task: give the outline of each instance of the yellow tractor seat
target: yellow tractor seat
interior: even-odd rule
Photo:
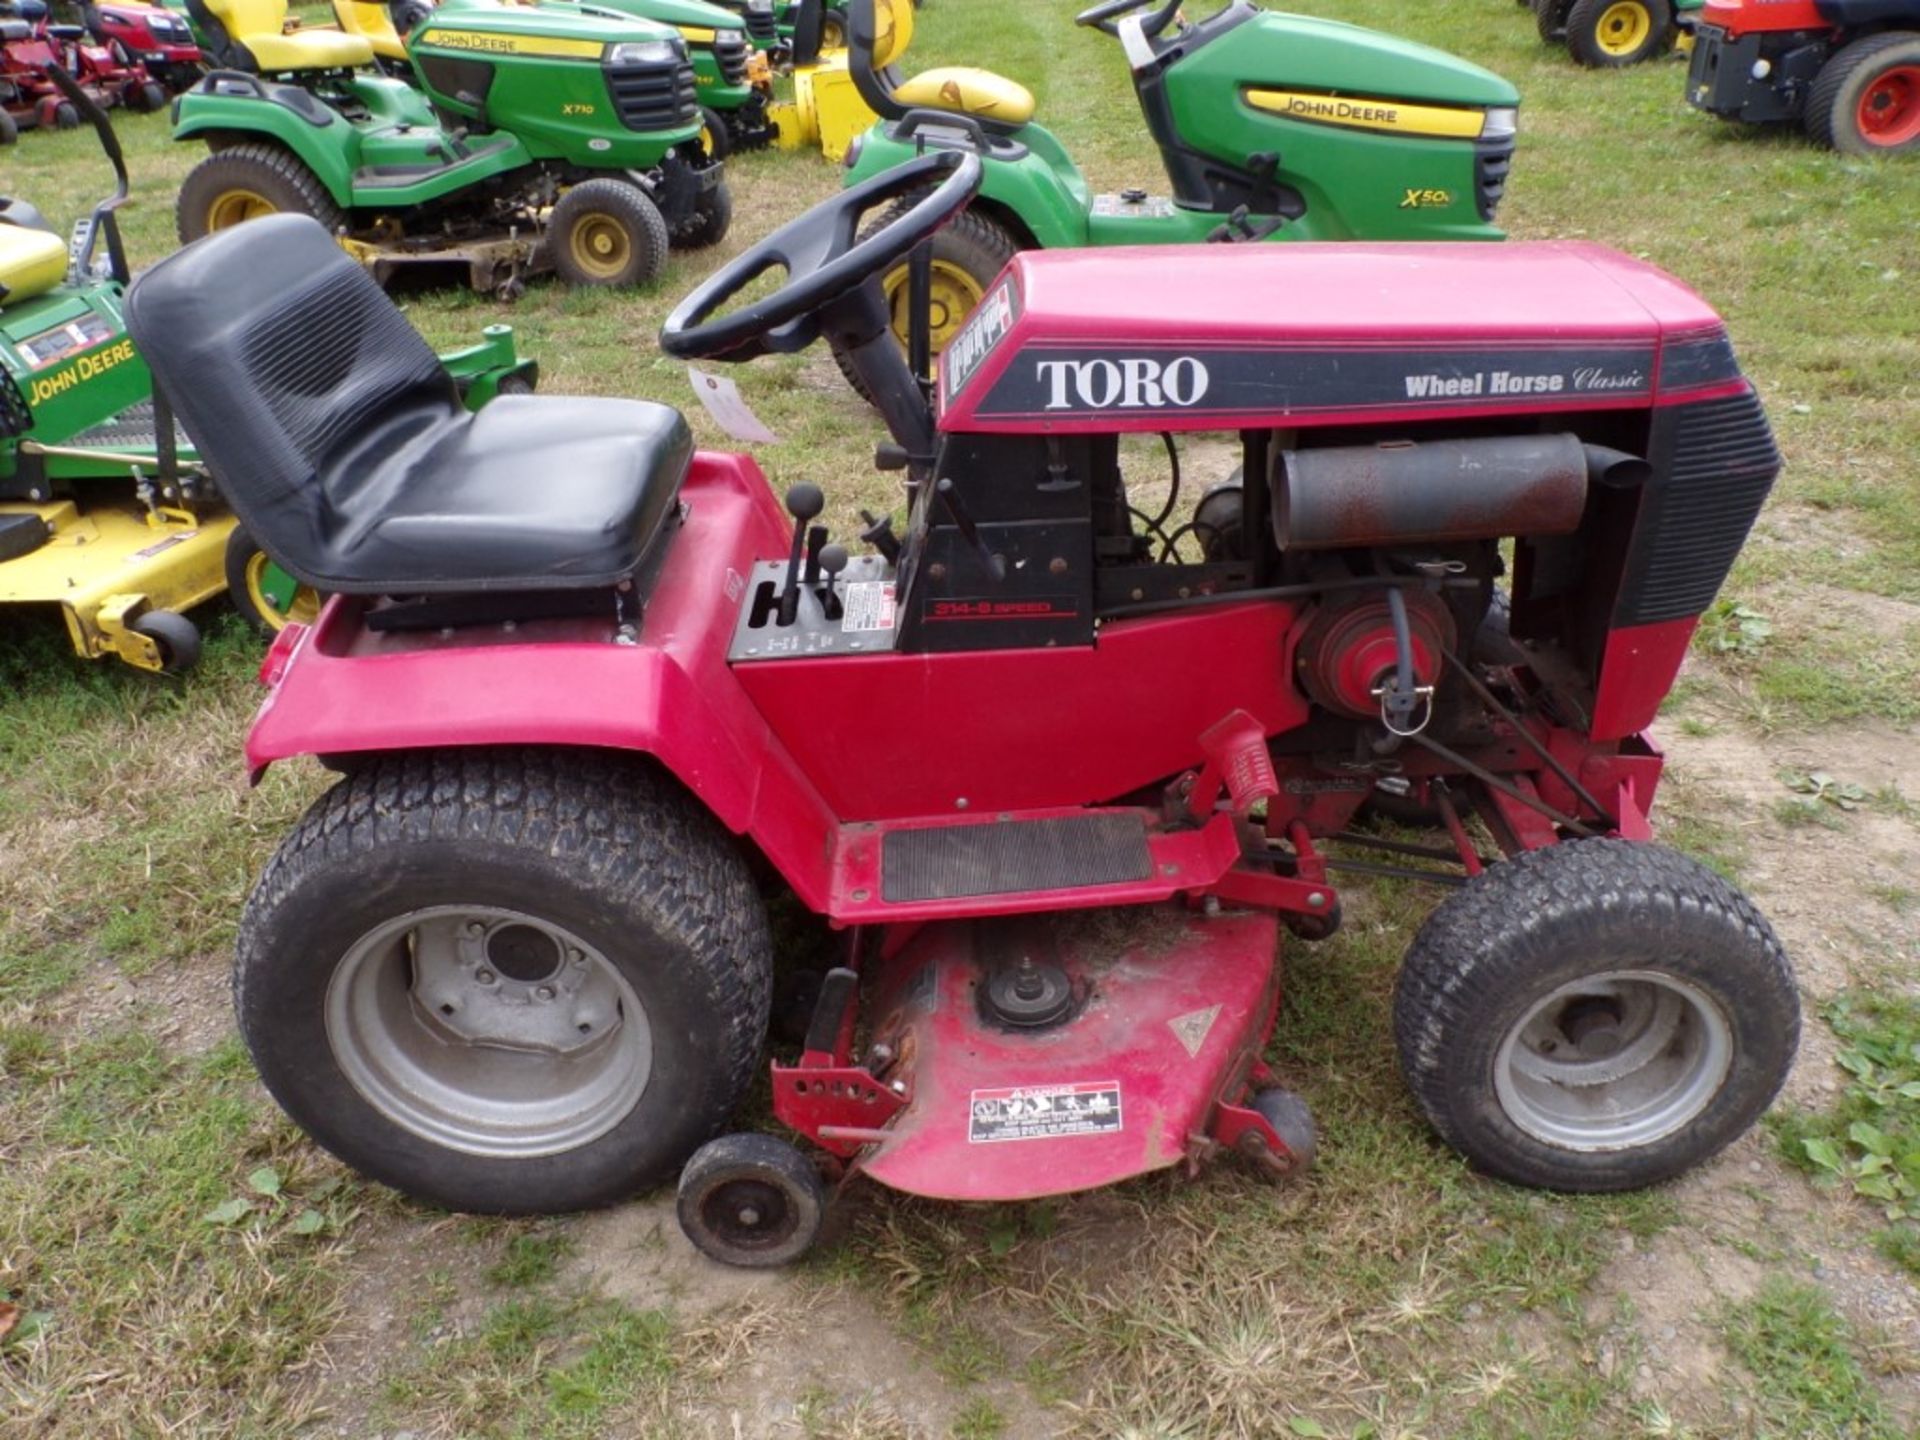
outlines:
[[[331,29],[286,28],[288,12],[287,0],[188,0],[188,9],[207,38],[212,57],[218,65],[265,74],[352,69],[373,64],[374,48],[364,36]]]
[[[966,114],[1022,126],[1032,120],[1036,104],[1030,91],[1018,83],[987,70],[968,67],[940,67],[922,72],[892,86],[893,97],[908,108],[932,109]]]
[[[899,120],[909,109],[924,108],[971,116],[997,128],[1016,129],[1031,121],[1036,107],[1032,94],[1022,85],[989,71],[968,67],[940,67],[904,78],[894,66],[905,56],[914,28],[913,0],[849,0],[847,71],[862,99],[879,117]]]
[[[68,255],[66,242],[58,235],[43,230],[10,224],[0,224],[0,304],[20,302],[46,293],[61,283],[67,273]]]
[[[332,9],[342,32],[366,40],[375,55],[382,58],[404,62],[410,58],[404,44],[394,25],[387,5],[380,0],[332,0]]]

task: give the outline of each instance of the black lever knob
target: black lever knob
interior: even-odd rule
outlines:
[[[831,620],[840,619],[843,612],[842,602],[835,589],[837,577],[844,571],[849,562],[848,550],[838,544],[828,544],[819,553],[819,566],[826,579],[825,588],[821,595],[822,608],[826,618]]]
[[[900,543],[892,528],[892,518],[890,514],[876,518],[871,512],[862,509],[860,516],[866,527],[859,534],[860,540],[874,548],[891,565],[897,565],[900,553]]]
[[[788,488],[785,494],[785,507],[797,521],[810,521],[823,511],[825,503],[824,494],[818,486],[808,482],[799,482]]]

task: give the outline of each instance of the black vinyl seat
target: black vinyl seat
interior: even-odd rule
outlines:
[[[135,281],[125,305],[128,328],[164,394],[243,525],[266,553],[305,585],[344,594],[438,594],[603,588],[636,571],[672,511],[693,453],[690,431],[676,409],[643,401],[507,395],[469,414],[439,359],[363,269],[310,217],[278,214],[215,233],[162,261]]]

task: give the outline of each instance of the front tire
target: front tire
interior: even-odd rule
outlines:
[[[1910,32],[1885,32],[1860,39],[1842,48],[1821,70],[1807,96],[1804,123],[1810,137],[1821,144],[1850,155],[1873,156],[1920,151],[1920,36]]]
[[[670,1178],[691,1151],[719,1129],[751,1081],[768,1026],[772,952],[766,917],[745,863],[722,828],[669,778],[625,759],[575,750],[474,750],[384,755],[358,768],[319,800],[266,867],[242,918],[233,984],[240,1029],[268,1090],[318,1143],[363,1173],[431,1204],[487,1214],[555,1213],[601,1206]]]
[[[726,119],[721,113],[711,107],[701,105],[699,109],[702,125],[700,140],[710,160],[723,161],[730,157],[733,148],[731,132]]]
[[[318,615],[322,596],[278,568],[242,526],[232,531],[224,555],[224,572],[231,604],[250,627],[263,636],[274,635],[291,623],[311,623]]]
[[[176,230],[183,245],[213,232],[273,213],[309,214],[331,233],[341,229],[345,214],[317,176],[289,151],[271,143],[247,142],[211,154],[194,166],[181,185],[176,204]]]
[[[594,178],[569,188],[551,211],[546,243],[555,270],[567,284],[579,287],[627,287],[651,284],[660,277],[668,258],[669,238],[665,222],[650,196],[633,183],[609,178]]]
[[[1590,68],[1619,68],[1641,63],[1666,49],[1673,38],[1671,0],[1576,0],[1566,15],[1566,38],[1573,59]]]
[[[1394,1028],[1403,1076],[1439,1136],[1487,1173],[1523,1184],[1569,1192],[1610,1192],[1652,1185],[1700,1164],[1750,1128],[1782,1087],[1797,1047],[1801,1011],[1791,967],[1777,937],[1751,902],[1704,866],[1664,847],[1610,839],[1568,842],[1497,864],[1446,899],[1422,926],[1405,960],[1394,995]]]

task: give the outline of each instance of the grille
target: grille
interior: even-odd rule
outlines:
[[[679,128],[694,122],[698,111],[697,88],[691,63],[680,61],[609,66],[606,71],[607,82],[614,107],[626,128],[645,132]]]
[[[743,32],[735,30],[721,30],[716,33],[713,48],[722,79],[727,85],[735,86],[745,83],[751,48]]]
[[[757,42],[768,45],[777,39],[778,31],[777,23],[771,10],[757,10],[749,9],[745,16],[745,24],[748,34]]]
[[[1476,195],[1479,215],[1483,221],[1492,222],[1503,199],[1511,167],[1515,142],[1511,137],[1476,143]]]
[[[1650,496],[1639,523],[1628,578],[1621,597],[1619,625],[1645,624],[1699,615],[1712,603],[1779,472],[1781,458],[1757,396],[1749,394],[1678,408],[1672,425],[1670,459],[1661,467],[1656,444],[1655,467],[1665,478]]]

